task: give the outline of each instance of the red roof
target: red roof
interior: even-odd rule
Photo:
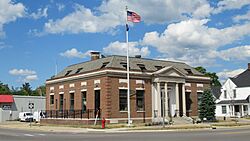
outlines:
[[[13,97],[12,95],[0,95],[0,103],[13,103],[14,102]]]

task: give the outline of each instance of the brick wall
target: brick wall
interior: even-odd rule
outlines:
[[[127,83],[119,83],[119,79],[123,79],[122,78],[104,76],[100,77],[97,77],[86,80],[81,79],[74,81],[68,81],[68,82],[46,85],[46,89],[47,95],[46,110],[59,110],[60,101],[59,98],[60,92],[64,92],[63,97],[64,95],[64,104],[63,109],[70,110],[70,95],[69,91],[74,91],[74,96],[75,100],[74,105],[74,110],[78,110],[82,109],[82,99],[81,90],[86,88],[87,92],[87,109],[95,109],[95,89],[100,89],[100,107],[102,110],[101,116],[107,118],[127,118],[127,112],[120,112],[119,107],[119,87],[127,87]],[[135,93],[131,98],[131,118],[138,118],[151,117],[152,108],[151,97],[151,81],[147,80],[144,80],[145,84],[144,85],[140,84],[136,84],[136,79],[131,79],[130,82],[131,89],[134,93],[136,90],[136,88],[144,88],[145,92],[145,112],[136,112],[136,97]],[[50,106],[50,87],[54,87],[54,104]],[[88,82],[86,87],[81,86],[81,82]],[[94,80],[100,80],[100,84],[94,84]],[[68,86],[74,82],[75,87],[71,88]],[[60,85],[64,85],[64,89],[59,90]],[[56,109],[56,105],[57,105],[57,109]],[[57,100],[57,104],[56,103]]]

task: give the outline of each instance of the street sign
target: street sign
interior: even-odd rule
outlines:
[[[29,103],[28,107],[30,108],[28,109],[34,109],[34,103]]]

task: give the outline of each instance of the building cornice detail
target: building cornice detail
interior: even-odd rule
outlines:
[[[109,73],[122,73],[126,74],[128,72],[124,70],[116,70],[104,69],[106,70],[102,70],[88,73],[82,74],[66,77],[54,79],[47,80],[46,83],[47,84],[51,84],[64,81],[73,80],[81,78],[91,77],[92,76],[101,75]],[[130,71],[130,74],[142,75],[146,75],[151,76],[154,74],[152,73],[146,72]],[[184,78],[195,79],[210,80],[210,78],[209,77],[195,76],[187,76]]]

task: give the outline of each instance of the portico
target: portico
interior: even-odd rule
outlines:
[[[153,79],[152,90],[152,116],[154,121],[161,121],[164,119],[161,117],[175,117],[186,116],[186,106],[185,85],[185,74],[182,73],[175,68],[171,66],[170,67],[166,67],[162,69],[155,72],[152,79]]]

